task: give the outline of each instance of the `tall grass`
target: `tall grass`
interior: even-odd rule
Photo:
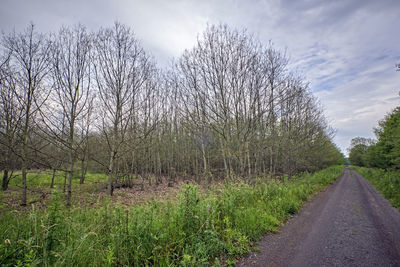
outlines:
[[[119,205],[108,201],[99,204],[97,208],[79,207],[65,208],[62,204],[61,195],[55,194],[49,207],[45,210],[36,210],[33,205],[31,211],[11,211],[0,217],[0,265],[5,266],[39,265],[82,266],[115,266],[119,265],[142,266],[150,265],[165,266],[175,265],[188,266],[198,266],[219,265],[223,258],[227,264],[233,264],[238,257],[250,250],[252,242],[260,238],[263,233],[274,231],[303,205],[311,195],[321,190],[340,176],[344,166],[336,166],[311,174],[298,175],[289,181],[264,181],[260,179],[255,185],[241,184],[228,184],[223,188],[211,190],[206,193],[200,193],[196,185],[188,185],[176,200],[167,202],[153,201],[146,204],[125,209]]]
[[[376,169],[361,167],[353,166],[353,168],[369,181],[393,206],[400,210],[400,171],[396,171],[392,170],[386,171],[382,169]]]

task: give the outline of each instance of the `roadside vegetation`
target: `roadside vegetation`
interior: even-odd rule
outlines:
[[[393,111],[386,115],[384,119],[379,122],[378,127],[374,129],[377,140],[359,137],[352,139],[349,156],[349,160],[356,170],[364,177],[370,181],[383,196],[391,202],[394,207],[400,209],[400,107],[396,107]]]
[[[386,115],[384,119],[379,122],[378,127],[374,129],[377,140],[359,137],[352,139],[349,151],[349,159],[352,165],[377,168],[388,170],[400,170],[400,106],[394,109],[393,111]]]
[[[29,209],[3,212],[0,218],[0,226],[2,230],[0,234],[0,262],[1,266],[50,265],[75,266],[162,265],[205,266],[225,263],[233,264],[237,257],[250,251],[252,243],[264,233],[277,230],[279,226],[298,210],[312,195],[322,190],[340,176],[344,166],[335,166],[311,174],[305,173],[280,180],[268,179],[256,179],[253,184],[239,183],[230,183],[208,190],[204,190],[193,184],[186,185],[177,198],[167,201],[155,199],[144,204],[127,207],[120,204],[111,202],[105,199],[94,208],[86,206],[78,206],[64,207],[62,194],[58,191],[54,192],[45,209],[37,209],[33,203]]]
[[[386,171],[382,169],[370,168],[360,167],[354,166],[353,168],[369,181],[393,206],[400,210],[400,171],[390,170]]]

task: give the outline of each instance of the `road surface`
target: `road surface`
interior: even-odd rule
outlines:
[[[238,262],[237,266],[382,266],[400,266],[400,213],[373,188],[369,182],[351,168],[345,168],[342,176],[324,192],[320,194],[311,202],[305,205],[301,212],[288,221],[277,234],[267,234],[258,244],[259,252],[250,254]]]

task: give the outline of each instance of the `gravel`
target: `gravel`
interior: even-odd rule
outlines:
[[[257,245],[259,252],[249,254],[238,262],[237,266],[400,266],[400,212],[380,195],[372,185],[359,174],[351,168],[345,168],[343,175],[324,192],[315,197],[313,201],[305,205],[302,210],[285,224],[277,234],[267,234]]]

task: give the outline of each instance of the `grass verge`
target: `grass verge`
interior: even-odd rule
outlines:
[[[392,170],[386,171],[382,169],[378,169],[361,167],[353,166],[353,168],[369,181],[393,206],[400,210],[400,171],[396,171]]]
[[[228,184],[223,188],[217,188],[201,194],[196,185],[187,185],[176,200],[164,202],[155,200],[146,204],[125,208],[108,200],[94,208],[74,206],[68,209],[63,206],[62,195],[56,192],[46,210],[39,210],[33,205],[31,211],[9,211],[0,218],[0,265],[5,266],[37,265],[92,266],[116,266],[120,265],[139,266],[153,265],[160,266],[180,265],[185,266],[219,266],[223,258],[228,265],[234,264],[237,258],[250,251],[251,244],[267,232],[274,231],[306,202],[310,196],[323,189],[341,175],[344,166],[336,166],[311,174],[304,174],[294,177],[289,181],[264,181],[260,178],[255,185],[243,184]]]

